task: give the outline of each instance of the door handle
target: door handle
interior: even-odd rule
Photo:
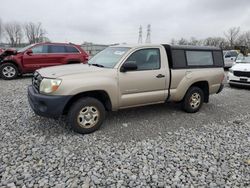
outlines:
[[[160,78],[166,77],[164,76],[166,75],[159,74],[155,77]]]

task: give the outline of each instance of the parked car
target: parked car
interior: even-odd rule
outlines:
[[[250,86],[250,55],[246,56],[243,56],[241,53],[237,58],[236,60],[236,64],[231,68],[229,69],[228,78],[228,82],[230,86]]]
[[[30,105],[36,114],[44,116],[57,118],[66,113],[68,122],[76,132],[83,133],[89,133],[98,129],[104,121],[106,111],[116,111],[120,109],[167,102],[168,101],[181,102],[184,110],[189,113],[197,112],[201,107],[203,102],[208,103],[210,94],[218,93],[223,89],[224,69],[223,54],[219,48],[211,47],[174,46],[166,45],[122,45],[107,48],[90,59],[89,64],[67,65],[40,69],[36,71],[33,78],[32,85],[28,87],[28,98]]]
[[[231,50],[227,51],[223,51],[224,58],[224,62],[225,68],[229,68],[232,67],[238,55],[238,51],[236,50]]]
[[[4,50],[5,49],[0,48],[0,54],[2,54]]]
[[[31,73],[40,68],[45,67],[66,64],[85,63],[88,59],[88,54],[79,46],[74,44],[68,43],[70,44],[62,43],[36,43],[38,44],[33,44],[26,47],[18,51],[14,50],[7,50],[3,52],[2,56],[2,60],[0,64],[0,76],[4,79],[8,80],[16,78],[19,75],[27,73]]]

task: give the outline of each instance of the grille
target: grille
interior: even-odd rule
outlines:
[[[234,75],[240,77],[250,77],[250,72],[238,71],[234,71]]]
[[[32,79],[32,84],[37,90],[38,92],[39,90],[40,84],[42,80],[42,76],[37,72],[35,72]]]

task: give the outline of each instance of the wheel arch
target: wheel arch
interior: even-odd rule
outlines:
[[[106,91],[102,90],[95,90],[93,91],[88,91],[80,93],[77,94],[72,97],[67,103],[64,108],[63,113],[63,114],[67,114],[69,110],[73,103],[74,103],[81,98],[86,97],[91,97],[96,99],[100,101],[104,106],[107,111],[111,111],[112,109],[112,104],[110,98],[110,97]]]
[[[7,63],[10,63],[16,66],[18,70],[18,73],[22,73],[22,70],[20,66],[16,61],[12,60],[5,60],[1,62],[0,66],[1,66]]]
[[[188,89],[186,92],[187,93],[190,88],[193,87],[197,87],[201,89],[203,91],[204,95],[204,102],[207,103],[209,102],[209,85],[208,81],[200,81],[193,83]]]

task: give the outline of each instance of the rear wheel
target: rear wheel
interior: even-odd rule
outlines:
[[[18,75],[18,70],[16,66],[14,64],[10,63],[5,63],[1,65],[0,70],[0,75],[3,79],[8,80],[10,80],[16,78]]]
[[[204,100],[204,94],[203,90],[198,87],[191,87],[187,92],[183,100],[182,106],[185,111],[189,113],[194,113],[198,111],[200,111],[199,110],[203,104]]]
[[[94,98],[87,97],[76,101],[70,109],[68,115],[68,123],[72,128],[75,131],[82,134],[90,133],[95,131],[99,129],[105,118],[105,109],[102,103],[98,100]]]

